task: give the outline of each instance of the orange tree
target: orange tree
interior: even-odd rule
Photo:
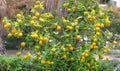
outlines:
[[[113,45],[112,44],[111,35],[109,31],[104,27],[109,27],[111,23],[108,16],[106,15],[98,5],[95,0],[84,0],[74,2],[73,0],[70,1],[70,2],[66,0],[66,4],[63,4],[62,8],[66,10],[66,14],[61,19],[53,14],[49,12],[45,13],[40,13],[39,10],[44,10],[44,6],[43,4],[44,2],[37,1],[33,7],[32,6],[31,14],[27,15],[27,16],[22,13],[16,15],[16,20],[13,21],[6,18],[3,19],[4,29],[5,27],[8,32],[9,30],[8,37],[9,38],[13,38],[22,39],[22,41],[20,44],[20,50],[16,55],[19,57],[22,53],[24,49],[30,50],[27,54],[23,56],[25,60],[30,60],[32,57],[33,61],[31,62],[35,63],[34,62],[38,65],[39,64],[41,70],[52,71],[99,71],[99,62],[104,58],[103,55],[104,54],[110,51],[110,49]],[[116,46],[117,42],[115,39],[113,42],[114,46],[115,44]],[[106,57],[107,61],[108,60],[110,58]]]

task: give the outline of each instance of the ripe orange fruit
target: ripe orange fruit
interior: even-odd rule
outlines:
[[[40,41],[44,41],[44,37],[40,37],[39,41],[40,39]]]
[[[41,64],[45,64],[47,62],[45,60],[41,60]]]
[[[49,63],[52,65],[55,63],[53,61]]]
[[[39,52],[37,52],[36,56],[37,54],[37,57],[40,57],[41,53]]]
[[[100,32],[96,32],[96,36],[100,36]]]
[[[62,58],[65,59],[68,57],[65,55],[64,54]]]
[[[108,61],[111,59],[107,56],[106,59]]]
[[[88,12],[84,12],[84,16],[87,16],[88,14]]]
[[[61,29],[61,26],[57,26],[56,30],[59,31],[61,31],[62,27]]]
[[[22,37],[23,36],[22,32],[20,33],[18,33],[18,37]]]
[[[70,4],[68,3],[63,4],[64,7],[70,7]]]
[[[71,27],[70,25],[69,30],[72,31],[73,29],[72,25]]]
[[[103,28],[104,28],[104,24],[100,24],[100,27]]]
[[[95,38],[92,40],[97,43],[97,39]]]
[[[79,36],[78,34],[76,37],[77,40],[80,40],[81,38],[80,34]]]
[[[75,19],[74,22],[78,23],[78,19]]]
[[[92,10],[92,14],[96,14],[96,11],[94,10]]]
[[[85,57],[88,57],[88,53],[85,53]]]
[[[35,23],[32,19],[30,22],[30,25],[34,25]]]
[[[67,12],[71,12],[72,11],[69,7],[67,10]]]
[[[34,26],[37,28],[38,30],[41,26],[39,24]]]
[[[70,59],[71,63],[72,62],[75,60],[72,56]]]
[[[14,28],[14,29],[11,30],[11,33],[14,34],[18,31]]]
[[[111,23],[108,19],[106,22],[107,27],[108,25],[109,27]]]
[[[114,40],[113,43],[115,45],[117,45],[117,41]]]
[[[73,51],[74,48],[73,47],[69,47],[69,50],[72,51]]]
[[[81,62],[85,62],[85,59],[81,59]]]
[[[22,24],[22,20],[18,19],[20,20],[17,20],[18,24]]]
[[[33,15],[32,20],[36,20],[37,18],[38,17],[34,16]]]
[[[74,6],[72,9],[72,12],[74,12],[74,14],[77,10],[76,6],[75,8]]]
[[[92,45],[89,47],[92,49],[94,49],[94,46]]]
[[[27,58],[30,58],[32,55],[29,51],[27,54]]]
[[[63,23],[68,23],[70,21],[68,20],[67,20],[64,18],[62,19]]]
[[[110,52],[110,48],[108,48],[107,51]]]
[[[48,64],[49,66],[51,63],[49,60],[45,62]]]
[[[99,32],[100,30],[99,26],[98,28],[97,26],[95,29],[96,32]]]
[[[68,47],[72,47],[72,45],[70,44],[68,44]]]
[[[53,47],[53,49],[52,47],[50,51],[53,52],[57,49]]]
[[[8,38],[12,37],[12,34],[10,32],[7,36]]]
[[[41,41],[39,41],[39,45],[42,45],[44,43]]]
[[[82,53],[82,57],[86,56],[85,55],[85,53]]]
[[[92,18],[92,16],[90,15],[88,15],[88,19],[91,20]]]
[[[11,26],[11,24],[9,23],[5,24],[4,27],[5,29],[9,29]]]
[[[24,57],[25,61],[26,60],[28,59],[26,54]]]
[[[49,40],[47,40],[49,39],[44,37],[43,41],[46,43],[48,43]]]
[[[75,27],[78,29],[80,29],[80,27],[78,26]]]
[[[94,46],[94,50],[96,50],[98,47],[99,46]]]
[[[19,57],[21,54],[21,52],[17,52],[16,55],[17,56]]]
[[[39,36],[38,37],[37,33],[35,33],[31,35],[32,38],[37,39]]]
[[[51,19],[55,17],[51,14],[47,17]]]
[[[38,13],[37,11],[35,14],[36,17],[39,17],[40,15],[39,11]]]
[[[82,55],[82,59],[85,59],[84,55],[83,57]]]
[[[95,46],[98,44],[95,42],[93,42],[92,45]]]
[[[97,27],[101,27],[102,26],[98,23],[94,25]]]
[[[26,45],[25,41],[24,43],[23,41],[21,44],[21,47],[25,47]]]
[[[17,14],[16,17],[17,18],[21,18],[21,14]]]
[[[105,49],[102,51],[105,53],[108,51]]]
[[[85,50],[85,53],[88,53],[89,51],[90,50]]]

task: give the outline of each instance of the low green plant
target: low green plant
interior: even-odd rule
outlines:
[[[0,71],[29,71],[31,67],[29,66],[31,65],[29,61],[31,60],[27,61],[23,61],[25,60],[23,58],[13,57],[0,56]]]
[[[44,71],[44,69],[46,71],[46,69],[45,69],[46,67],[42,67],[41,68],[40,63],[34,61],[34,59],[32,58],[29,60],[24,60],[24,58],[22,57],[17,58],[19,57],[12,57],[0,56],[0,71]],[[119,61],[115,60],[105,61],[107,60],[101,60],[103,61],[99,61],[99,64],[98,71],[114,71],[116,69],[118,71],[119,71],[120,68],[117,68],[117,67],[120,63]],[[47,71],[50,71],[52,69],[48,69]],[[82,69],[84,70],[82,71],[88,71],[86,70]],[[76,71],[78,71],[77,69]]]
[[[114,71],[115,69],[118,71],[119,71],[119,68],[116,67],[120,64],[120,62],[117,60],[104,61],[106,60],[102,61],[100,61],[99,71]],[[117,69],[116,69],[116,68],[117,68]]]

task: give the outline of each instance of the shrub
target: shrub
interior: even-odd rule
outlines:
[[[120,29],[119,27],[116,27],[120,25],[119,23],[120,21],[119,22],[120,15],[119,11],[115,11],[117,10],[110,12],[109,11],[108,16],[109,16],[111,21],[113,21],[110,23],[112,23],[110,27],[109,26],[109,30],[113,32],[114,33],[119,34],[120,33],[119,29]],[[113,8],[113,10],[114,10],[114,9]]]
[[[41,68],[40,63],[34,62],[34,59],[31,58],[30,60],[25,60],[21,57],[17,58],[19,57],[10,57],[0,56],[0,71],[14,71],[12,70],[17,71],[43,71],[44,69],[45,68]],[[102,60],[101,62],[100,60],[99,66],[99,70],[97,71],[112,71],[116,69],[116,68],[120,63],[119,61],[111,60],[113,61],[108,61]],[[119,68],[116,70],[119,71]]]
[[[16,57],[10,57],[0,56],[0,71],[34,71],[38,71],[39,67],[37,68],[37,65],[33,66],[34,64],[35,63],[31,63],[33,62],[32,58],[31,60],[23,60],[25,59],[18,57],[20,58]],[[35,68],[36,68],[36,69],[35,69]],[[33,69],[34,69],[34,70],[33,70]]]
[[[34,61],[30,61],[30,63],[34,63],[35,62],[39,64],[38,67],[40,67],[39,70],[52,71],[92,71],[98,71],[99,69],[99,63],[102,58],[103,60],[103,54],[109,52],[111,47],[112,47],[112,41],[110,40],[111,36],[109,33],[109,30],[106,29],[106,27],[109,27],[111,23],[108,16],[104,13],[98,5],[95,0],[90,0],[78,1],[74,3],[74,1],[72,0],[69,2],[65,1],[67,2],[62,6],[66,11],[66,15],[63,16],[62,19],[58,17],[51,13],[40,13],[39,10],[44,10],[44,6],[43,4],[44,2],[37,1],[31,11],[31,14],[26,16],[22,13],[16,15],[16,20],[13,21],[6,18],[3,19],[4,29],[5,27],[8,32],[9,30],[8,38],[13,38],[22,39],[22,41],[20,44],[20,50],[16,55],[19,57],[25,48],[26,49],[30,51],[24,56],[24,60],[29,60],[33,57]],[[116,46],[117,42],[115,39],[113,42],[114,46],[115,44]],[[105,44],[107,40],[108,44]],[[108,56],[106,59],[109,60]],[[98,57],[98,59],[95,58]]]
[[[119,63],[119,61],[116,60],[110,60],[110,61],[107,61],[107,62],[103,60],[103,61],[100,62],[100,66],[99,66],[100,68],[99,68],[99,71],[115,71],[116,70],[116,71],[119,71],[119,68],[117,68],[120,63]],[[116,68],[117,68],[117,69]]]

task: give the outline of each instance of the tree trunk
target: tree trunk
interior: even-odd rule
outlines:
[[[57,11],[57,15],[60,17],[61,17],[65,14],[65,10],[64,10],[61,8],[63,4],[65,1],[66,0],[44,0],[45,2],[45,7],[46,11],[53,12],[55,9]]]
[[[3,42],[3,40],[2,40],[5,34],[4,26],[1,21],[2,21],[3,18],[6,14],[6,9],[7,5],[5,0],[0,0],[0,55],[4,55],[5,53],[5,48]]]

